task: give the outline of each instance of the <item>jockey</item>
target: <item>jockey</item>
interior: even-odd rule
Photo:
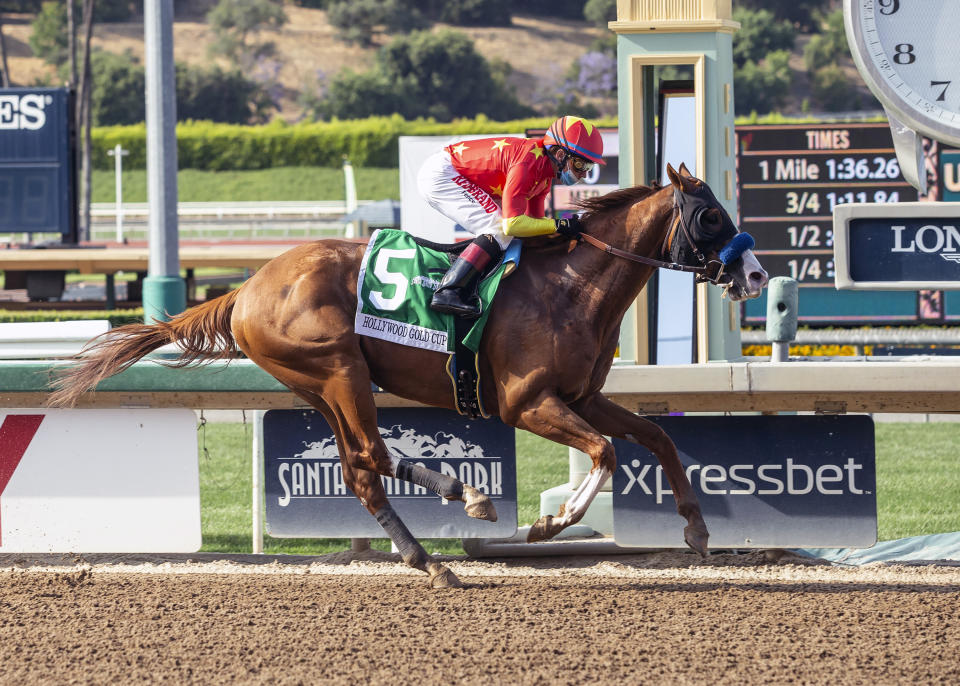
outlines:
[[[479,300],[474,290],[487,263],[498,260],[513,238],[559,233],[574,238],[581,232],[577,216],[556,220],[545,218],[545,200],[554,180],[569,186],[578,183],[597,164],[603,164],[601,132],[590,122],[577,116],[565,116],[555,120],[542,140],[506,137],[470,140],[447,146],[427,159],[418,174],[418,189],[431,206],[478,237],[459,255],[443,277],[431,301],[431,309],[471,317],[480,316]]]

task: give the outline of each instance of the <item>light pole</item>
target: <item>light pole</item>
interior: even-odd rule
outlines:
[[[179,243],[177,217],[177,165],[175,79],[173,52],[173,0],[144,0],[146,94],[147,157],[149,216],[149,272],[143,284],[144,321],[149,324],[155,320],[164,321],[186,308],[186,286],[179,270]]]

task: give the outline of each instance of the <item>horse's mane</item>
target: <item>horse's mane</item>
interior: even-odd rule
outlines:
[[[662,188],[662,185],[655,181],[652,186],[644,186],[640,185],[616,190],[601,196],[585,198],[577,201],[576,205],[585,211],[582,218],[587,218],[607,211],[619,209],[626,205],[631,205],[647,197]]]

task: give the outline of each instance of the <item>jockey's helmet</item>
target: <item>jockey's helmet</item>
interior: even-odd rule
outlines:
[[[575,116],[564,116],[557,119],[549,128],[544,138],[544,146],[559,146],[569,155],[577,156],[598,164],[604,165],[603,154],[603,144],[600,132],[594,124],[583,118]]]

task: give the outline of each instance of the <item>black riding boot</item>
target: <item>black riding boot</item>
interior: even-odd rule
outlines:
[[[492,261],[499,259],[502,251],[496,239],[488,235],[482,235],[473,241],[456,259],[443,277],[431,300],[431,308],[436,311],[458,315],[469,318],[476,318],[480,316],[480,303],[477,291],[477,285],[485,267]]]

